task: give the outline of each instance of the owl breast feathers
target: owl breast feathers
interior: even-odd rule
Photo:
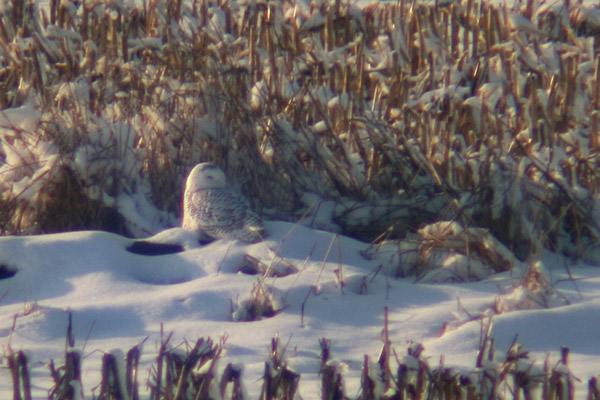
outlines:
[[[200,231],[216,239],[237,239],[249,242],[259,241],[264,235],[264,226],[259,216],[251,210],[246,199],[234,189],[227,184],[223,171],[215,165],[210,163],[203,163],[197,165],[189,174],[184,195],[184,207],[183,228]]]

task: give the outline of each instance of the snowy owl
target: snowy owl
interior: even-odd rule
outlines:
[[[256,242],[260,240],[264,232],[264,227],[260,217],[251,210],[246,199],[239,193],[227,184],[224,172],[216,165],[212,163],[200,163],[193,168],[187,177],[183,205],[183,229],[201,231],[213,238],[236,239],[249,242]]]

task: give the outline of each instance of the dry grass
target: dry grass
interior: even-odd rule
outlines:
[[[233,321],[255,321],[265,318],[269,318],[274,316],[281,311],[282,307],[278,300],[275,297],[271,288],[267,286],[263,279],[259,278],[253,287],[248,297],[244,299],[237,299],[232,304],[231,316]]]
[[[475,0],[446,4],[420,4],[402,0],[358,9],[346,2],[259,2],[244,4],[228,1],[138,1],[135,6],[89,1],[67,8],[63,2],[49,1],[49,8],[40,9],[36,2],[13,0],[0,17],[0,231],[8,235],[86,228],[105,229],[133,235],[149,233],[146,226],[138,226],[121,201],[128,196],[140,209],[150,204],[163,225],[173,224],[180,209],[181,183],[188,169],[197,162],[211,160],[222,166],[234,183],[267,217],[297,219],[307,210],[302,196],[308,192],[336,201],[335,222],[348,234],[367,240],[401,237],[417,231],[416,258],[422,267],[439,248],[477,256],[499,272],[511,262],[480,239],[489,232],[523,260],[543,247],[580,257],[593,258],[600,235],[598,226],[600,69],[599,28],[577,1],[555,9],[529,1],[513,8]],[[383,384],[405,397],[420,398],[461,391],[469,400],[478,391],[495,394],[503,384],[516,397],[528,398],[530,385],[543,381],[546,394],[560,398],[571,382],[558,365],[534,376],[520,368],[526,354],[514,345],[500,371],[485,369],[482,355],[480,377],[461,377],[442,367],[431,370],[416,347],[409,351],[417,364],[399,363],[397,375]],[[189,371],[189,359],[167,356],[166,346],[155,377],[174,394],[179,386],[172,376]],[[268,290],[259,282],[251,294],[251,319],[275,313]],[[75,354],[54,374],[57,394],[74,386],[60,383],[78,381]],[[19,393],[26,397],[26,362],[20,354],[9,354]],[[336,399],[342,396],[339,376],[323,362],[323,391]],[[366,359],[363,398],[375,397],[377,384]],[[440,221],[456,221],[462,231],[432,230]],[[234,367],[220,382],[224,387],[239,378]],[[590,380],[590,398],[599,398],[596,379]],[[535,292],[536,276],[531,275],[522,286]],[[106,379],[115,374],[107,356]],[[117,385],[104,387],[105,393],[121,388]],[[187,380],[181,384],[190,388],[198,382]],[[389,365],[389,343],[383,360]],[[280,364],[271,363],[275,371],[283,371]],[[200,354],[194,345],[187,354]]]
[[[543,362],[530,359],[527,351],[515,339],[505,354],[496,360],[498,353],[490,336],[491,318],[481,320],[482,325],[480,347],[472,371],[460,371],[444,365],[443,357],[436,367],[424,353],[424,347],[418,343],[408,342],[404,356],[398,353],[389,338],[386,309],[382,341],[382,348],[375,363],[365,354],[360,392],[353,397],[344,392],[343,369],[333,360],[330,340],[321,339],[321,400],[361,399],[371,400],[411,399],[415,400],[504,399],[535,399],[554,400],[575,398],[574,378],[569,368],[569,348],[562,348],[558,360],[553,362],[549,354]],[[206,400],[215,398],[241,400],[245,398],[242,380],[242,367],[229,364],[222,370],[221,379],[217,378],[217,365],[225,345],[226,337],[216,344],[210,339],[201,338],[192,345],[186,342],[176,346],[170,346],[171,335],[162,338],[158,354],[151,365],[147,383],[151,400],[188,399]],[[92,391],[99,389],[98,399],[141,399],[138,382],[141,351],[139,346],[135,346],[124,355],[117,350],[103,355],[101,381]],[[292,400],[297,397],[300,375],[287,365],[285,350],[277,336],[272,339],[267,358],[260,399],[265,400]],[[49,398],[57,400],[79,398],[85,393],[81,378],[83,358],[74,350],[72,340],[68,335],[64,366],[57,367],[50,361],[50,370],[56,385],[50,390]],[[40,389],[31,380],[31,366],[25,353],[6,348],[3,356],[12,375],[15,399],[26,400],[31,398],[32,388]],[[599,399],[598,380],[594,375],[588,382],[588,399]]]
[[[131,196],[138,205],[148,201],[165,224],[173,223],[180,207],[180,184],[187,169],[200,160],[215,160],[259,209],[272,217],[296,219],[307,206],[301,198],[308,191],[339,202],[335,220],[347,233],[370,241],[379,236],[398,237],[440,218],[458,221],[465,226],[486,228],[523,259],[541,245],[577,256],[590,256],[599,237],[597,214],[600,84],[597,30],[581,5],[570,3],[564,8],[534,7],[532,2],[513,8],[472,0],[452,4],[386,3],[360,9],[343,2],[292,2],[240,4],[228,1],[141,1],[135,6],[90,1],[70,8],[57,1],[40,10],[34,1],[16,0],[0,19],[0,84],[1,183],[0,228],[4,233],[29,233],[82,228],[103,228],[136,235],[147,233],[123,208],[119,196]]]

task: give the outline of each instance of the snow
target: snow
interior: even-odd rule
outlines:
[[[443,356],[445,366],[473,372],[483,330],[490,321],[497,361],[502,359],[516,337],[537,369],[541,369],[548,354],[555,363],[562,347],[570,348],[569,367],[576,378],[577,398],[586,397],[588,379],[598,372],[600,352],[600,274],[597,266],[574,262],[550,251],[526,262],[519,261],[485,230],[465,229],[454,221],[441,221],[425,226],[413,237],[376,246],[342,236],[334,222],[342,201],[324,200],[318,193],[304,193],[301,200],[309,209],[301,226],[279,221],[267,221],[268,239],[256,244],[222,240],[200,244],[198,234],[177,228],[161,231],[148,242],[181,245],[180,253],[149,257],[126,251],[135,241],[111,233],[86,231],[23,237],[0,237],[0,272],[17,272],[0,280],[0,344],[3,349],[26,350],[32,366],[35,398],[45,398],[52,384],[48,369],[49,361],[63,362],[68,319],[72,315],[75,343],[83,358],[83,391],[88,398],[100,379],[103,352],[114,354],[121,376],[124,351],[144,343],[140,383],[143,392],[148,370],[159,349],[163,332],[173,332],[173,344],[205,338],[226,342],[219,369],[230,363],[241,372],[248,398],[258,398],[272,337],[280,336],[289,367],[301,374],[300,393],[303,399],[320,398],[320,338],[331,339],[331,366],[343,376],[349,398],[358,394],[365,353],[372,361],[383,345],[384,308],[389,309],[389,337],[400,358],[418,341],[433,368]],[[56,102],[78,104],[86,125],[85,142],[73,155],[77,175],[90,182],[86,195],[120,211],[137,237],[174,224],[174,216],[160,211],[150,202],[150,183],[139,179],[140,156],[132,149],[152,151],[153,135],[162,139],[171,124],[149,105],[127,123],[121,122],[128,111],[116,103],[103,109],[100,117],[86,111],[92,84],[75,80],[56,87]],[[44,116],[29,101],[17,108],[0,110],[1,148],[0,173],[14,195],[31,203],[59,162],[60,149],[34,135]],[[477,125],[483,112],[506,100],[508,116],[513,119],[517,103],[503,92],[507,78],[499,55],[490,57],[490,81],[479,86],[473,97],[461,81],[472,66],[467,59],[463,72],[441,68],[435,74],[448,74],[448,84],[407,99],[407,108],[434,110],[445,99],[470,107]],[[593,45],[581,38],[582,48],[551,42],[534,47],[520,43],[518,38],[497,48],[523,58],[532,70],[558,71],[564,60],[581,57],[580,76],[591,76],[594,70]],[[379,35],[375,52],[366,52],[367,68],[382,93],[389,91],[381,72],[407,51],[401,26],[391,36]],[[304,93],[296,82],[282,82],[274,88],[286,101],[303,96],[333,114],[349,114],[354,103],[347,93],[336,93],[326,85]],[[514,167],[521,177],[534,160],[559,183],[569,186],[560,166],[578,160],[563,149],[540,147]],[[318,149],[327,167],[362,183],[366,174],[363,158],[351,148],[351,139],[363,140],[364,132],[338,132],[350,169],[340,169],[327,147]],[[536,186],[506,179],[496,171],[491,211],[497,214],[505,203],[517,209],[524,197],[538,190],[542,199],[545,193]],[[349,47],[364,46],[360,37],[348,45],[334,48],[305,39],[326,69],[358,63]],[[285,19],[307,33],[327,23],[322,13],[312,11],[313,3],[300,1],[273,19]],[[234,38],[226,33],[227,15],[218,7],[208,9],[213,52]],[[269,97],[269,79],[276,75],[271,64],[248,93],[248,103],[255,112],[263,108]],[[481,151],[451,155],[455,168],[472,169],[472,179],[479,183],[479,162],[488,155],[483,145]],[[285,119],[276,122],[280,136],[309,154],[313,145]],[[169,85],[157,87],[155,95],[162,102],[194,90],[195,85],[170,79]],[[138,72],[143,86],[153,86],[158,70],[132,61],[120,66],[125,71]],[[195,129],[201,137],[218,142],[219,124],[209,116],[197,118]],[[107,56],[95,59],[98,48],[89,40],[80,67],[103,71]],[[96,181],[101,171],[118,171],[126,190],[113,197],[106,193],[112,182]],[[568,131],[560,136],[576,152],[589,153],[586,132]],[[128,39],[129,52],[164,49],[162,38]],[[51,37],[82,41],[81,35],[50,25],[41,39],[45,46],[54,46]],[[0,357],[0,398],[12,398],[12,385],[6,359]],[[352,223],[367,225],[374,210],[358,206],[352,211]],[[522,32],[538,32],[531,20],[515,14],[512,21]],[[576,120],[587,121],[586,96],[575,96]],[[597,26],[600,13],[588,0],[580,12]],[[333,130],[330,119],[311,119],[314,134]],[[535,97],[545,112],[552,92],[536,88]],[[405,144],[425,170],[430,160],[420,158],[413,138]],[[498,137],[499,157],[505,157],[514,141]],[[164,139],[165,153],[173,160],[180,154],[171,142]],[[570,193],[586,205],[586,192],[572,185]],[[231,66],[249,66],[245,56],[233,54]],[[67,128],[77,129],[76,114],[63,116]],[[365,25],[358,7],[347,10],[359,25]],[[440,43],[425,37],[425,48],[437,51]],[[15,41],[22,51],[33,43],[28,39]],[[107,158],[92,158],[101,149],[111,149]],[[405,110],[395,107],[389,114],[398,119]],[[67,1],[70,14],[84,10]],[[195,21],[187,20],[186,33],[194,31]],[[533,133],[525,129],[519,135],[525,142]],[[305,60],[293,65],[299,71],[307,67]],[[268,317],[252,321],[261,309]],[[428,81],[424,75],[415,85],[425,85]],[[600,213],[597,201],[592,202],[597,217]],[[440,153],[432,159],[443,162]]]
[[[72,312],[75,346],[83,352],[83,385],[86,396],[99,381],[102,351],[126,350],[145,340],[140,379],[143,388],[144,374],[159,350],[161,330],[175,333],[171,343],[205,337],[217,342],[226,337],[225,351],[219,363],[221,370],[230,362],[243,367],[242,378],[250,399],[259,396],[270,340],[278,334],[286,347],[287,364],[301,375],[299,392],[304,399],[319,398],[320,338],[331,339],[332,360],[342,366],[347,392],[351,397],[358,393],[364,355],[376,357],[382,345],[380,334],[383,327],[384,307],[389,307],[389,339],[401,355],[413,341],[422,343],[433,367],[443,353],[445,365],[473,371],[482,327],[490,316],[493,320],[492,332],[498,360],[506,353],[515,336],[540,369],[548,353],[557,361],[562,345],[570,348],[570,369],[577,378],[578,397],[585,397],[587,381],[597,370],[600,345],[596,339],[600,326],[600,277],[595,266],[572,263],[551,252],[533,264],[552,294],[548,309],[530,302],[525,310],[514,306],[500,315],[493,311],[502,296],[505,305],[513,305],[531,289],[515,271],[491,275],[481,281],[468,283],[415,283],[413,278],[400,279],[379,268],[380,256],[362,257],[369,245],[343,236],[285,222],[269,221],[266,226],[271,236],[257,244],[219,240],[202,246],[189,233],[175,227],[151,239],[156,242],[183,244],[186,250],[179,253],[152,257],[133,254],[126,251],[132,240],[111,233],[86,231],[34,236],[0,238],[0,264],[18,272],[14,276],[0,281],[0,338],[4,347],[29,350],[37,398],[43,397],[51,385],[47,364],[51,358],[62,363],[68,316]],[[256,321],[243,321],[239,309],[259,285],[274,299],[275,316]],[[273,278],[237,273],[250,257],[268,266],[292,265],[291,274]],[[12,388],[8,369],[0,370],[0,397],[10,398]]]

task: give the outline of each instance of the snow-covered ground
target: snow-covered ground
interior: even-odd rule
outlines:
[[[104,232],[77,232],[21,237],[0,237],[0,275],[12,275],[0,279],[0,345],[4,351],[25,349],[30,356],[35,398],[46,398],[51,384],[49,361],[63,362],[69,312],[72,316],[75,346],[83,355],[83,386],[88,397],[99,382],[102,353],[143,343],[141,389],[160,346],[161,332],[173,332],[172,345],[203,337],[225,342],[220,368],[231,362],[243,366],[242,378],[250,399],[258,399],[271,339],[279,334],[289,365],[301,374],[299,394],[305,399],[319,399],[320,338],[331,339],[332,358],[343,364],[348,397],[357,397],[365,354],[376,358],[381,348],[385,308],[389,309],[389,335],[400,358],[412,343],[420,342],[433,369],[442,362],[463,371],[473,371],[482,335],[491,319],[496,360],[501,361],[515,337],[528,353],[533,372],[541,370],[549,354],[550,369],[559,359],[562,346],[569,349],[569,366],[574,376],[578,399],[586,397],[588,379],[600,372],[600,269],[546,251],[525,264],[509,257],[510,272],[494,273],[490,264],[506,265],[506,250],[474,229],[451,237],[452,249],[463,247],[463,255],[433,248],[426,267],[447,267],[416,277],[397,277],[414,269],[417,240],[375,247],[346,237],[287,222],[269,221],[267,240],[254,244],[219,240],[202,246],[176,228],[161,235],[156,240],[176,239],[187,248],[183,253],[149,257],[126,251],[134,240]],[[597,221],[600,211],[595,185],[566,179],[583,160],[591,166],[579,172],[583,181],[597,169],[588,138],[597,95],[597,56],[592,38],[568,37],[569,42],[540,42],[538,29],[516,9],[505,9],[508,20],[496,26],[499,33],[506,27],[518,41],[497,44],[487,62],[489,68],[475,94],[470,83],[482,64],[475,60],[457,63],[461,69],[424,68],[405,82],[432,80],[432,88],[419,84],[408,92],[406,105],[414,115],[438,107],[445,93],[463,117],[472,112],[474,122],[464,129],[480,132],[481,110],[495,110],[503,88],[511,89],[504,108],[510,123],[494,125],[522,127],[516,138],[532,145],[528,114],[512,122],[517,108],[573,117],[574,129],[549,131],[565,143],[566,148],[531,145],[531,154],[521,159],[512,154],[515,132],[501,129],[498,155],[473,143],[448,161],[458,160],[456,177],[485,182],[478,160],[503,160],[500,170],[537,175],[528,180],[515,180],[511,173],[494,185],[494,204],[507,205],[536,221],[523,220],[523,226],[548,219],[549,226],[540,225],[540,234],[562,222],[569,209],[593,210],[580,216]],[[14,59],[30,50],[24,44],[48,41],[40,54],[61,55],[71,48],[83,79],[52,83],[61,113],[41,112],[31,98],[0,112],[1,133],[6,139],[1,159],[5,199],[36,200],[45,176],[66,160],[82,181],[88,181],[87,196],[117,210],[140,232],[153,232],[177,220],[149,204],[150,182],[139,173],[154,147],[134,145],[134,130],[160,137],[167,132],[195,132],[210,143],[217,135],[217,120],[210,107],[197,112],[195,103],[206,103],[203,86],[191,87],[189,96],[177,92],[188,86],[168,75],[158,86],[157,101],[136,116],[116,117],[128,113],[117,100],[128,92],[132,71],[154,77],[157,67],[123,61],[116,93],[99,118],[91,117],[91,93],[105,93],[92,85],[104,74],[105,59],[93,68],[78,32],[44,27],[36,41],[15,36]],[[355,68],[364,50],[368,70],[376,93],[389,93],[392,66],[391,49],[418,48],[399,30],[378,33],[374,47],[364,46],[362,33],[347,44],[330,49],[315,26],[325,26],[326,17],[307,0],[273,15],[291,23],[306,46],[329,64]],[[303,92],[284,82],[277,90],[293,104],[310,100],[331,115],[315,114],[305,132],[322,133],[350,103],[346,93],[331,91],[327,81]],[[65,99],[74,94],[82,121],[91,121],[82,146],[65,155],[40,127],[60,116],[65,132],[80,131]],[[261,287],[273,298],[276,313],[269,318],[244,322],[244,302]],[[262,97],[274,72],[268,52],[258,50],[264,77],[248,90],[250,106],[258,115],[269,99]],[[318,157],[331,160],[332,172],[351,166],[348,182],[364,182],[366,168],[355,149],[343,147],[349,164],[338,164],[330,147]],[[536,103],[519,103],[520,94],[530,90],[531,71],[560,70],[572,65],[577,85],[553,72],[539,82],[551,82],[537,90]],[[420,35],[419,46],[439,67],[456,58],[439,41]],[[581,17],[596,28],[600,10],[588,0],[555,15]],[[129,37],[129,56],[139,61],[138,50],[160,48],[160,52],[171,49],[156,37]],[[229,63],[236,68],[254,64],[252,52],[242,47],[250,38],[230,36],[223,44],[241,46]],[[187,116],[156,113],[173,92],[196,123],[176,125]],[[210,38],[224,34],[227,19],[219,6],[211,7],[212,20],[204,32]],[[557,186],[569,196],[560,216],[539,217],[552,201]],[[441,142],[425,140],[434,148],[411,153],[416,161],[423,154],[434,154],[425,166],[445,165]],[[113,197],[103,188],[115,170],[129,177],[122,195]],[[12,383],[6,357],[0,357],[0,399],[12,397]],[[280,65],[303,76],[308,67],[313,68],[312,57],[288,63],[283,57]],[[283,135],[302,137],[292,130],[289,117],[255,122],[261,128],[276,121]],[[262,277],[239,272],[257,261],[280,277]],[[198,22],[185,15],[178,34],[191,37]],[[390,141],[402,151],[415,149],[415,142],[390,135]],[[443,36],[467,54],[477,53],[450,36],[454,34],[444,28]],[[577,88],[563,96],[566,106],[554,102],[562,84]],[[443,234],[449,223],[426,227],[423,234]],[[409,114],[405,121],[395,121],[398,132],[417,124]],[[166,160],[177,159],[181,154],[174,144],[164,152]],[[535,1],[537,13],[563,3]],[[479,238],[479,249],[492,258],[479,259],[470,245]],[[360,112],[371,118],[378,97],[372,94],[372,105]],[[303,139],[294,139],[306,155],[314,151]],[[543,199],[530,211],[524,195]],[[393,107],[387,111],[394,119],[407,109]],[[154,90],[155,80],[134,78],[144,85]],[[391,169],[390,182],[402,170],[399,163]],[[471,189],[458,186],[468,204]],[[200,161],[193,150],[185,159],[189,163]],[[455,276],[480,281],[459,283],[451,279]],[[385,137],[381,147],[368,147],[375,154],[387,146]],[[335,215],[332,203],[319,212]],[[267,147],[263,154],[269,159],[278,153]],[[460,133],[458,144],[474,135]],[[426,177],[422,186],[428,188],[435,182]],[[107,15],[121,18],[121,14],[106,9]],[[448,120],[445,126],[456,129],[456,123]],[[370,133],[387,133],[379,128]]]
[[[291,223],[271,221],[266,224],[271,236],[266,241],[255,244],[219,240],[203,246],[190,246],[182,253],[150,257],[126,252],[132,240],[104,232],[76,232],[37,236],[0,238],[0,264],[17,273],[12,277],[0,280],[0,343],[15,350],[26,349],[32,360],[35,398],[44,398],[51,383],[48,371],[49,359],[63,362],[68,313],[72,311],[75,345],[84,354],[83,381],[86,394],[99,383],[101,352],[119,348],[124,351],[145,340],[142,372],[158,354],[161,327],[174,334],[171,344],[206,336],[216,340],[227,337],[220,368],[230,361],[244,366],[242,378],[250,398],[258,398],[271,338],[278,334],[286,348],[287,363],[301,374],[300,393],[303,399],[319,399],[320,338],[328,338],[332,344],[332,358],[346,365],[345,377],[348,396],[357,395],[364,354],[376,358],[382,345],[381,336],[385,305],[389,308],[390,338],[399,355],[405,354],[410,341],[422,342],[431,367],[437,366],[443,353],[445,365],[473,370],[482,328],[488,322],[484,315],[493,316],[493,335],[497,358],[501,360],[516,335],[539,369],[550,352],[553,363],[559,359],[561,345],[570,348],[569,365],[576,378],[578,399],[585,397],[588,379],[600,370],[600,274],[597,267],[575,264],[556,254],[546,253],[541,261],[553,290],[546,307],[530,305],[523,311],[509,305],[527,304],[519,299],[521,277],[515,272],[494,275],[475,283],[415,283],[413,279],[396,279],[377,267],[385,262],[383,255],[367,261],[360,253],[369,246],[355,240]],[[260,278],[236,272],[247,263],[246,255],[259,259],[274,270],[297,271],[283,277],[265,278],[262,284],[272,292],[278,314],[258,321],[233,321],[232,311],[248,297]],[[9,370],[0,368],[0,398],[13,397]],[[494,315],[494,304],[500,302],[512,310]],[[145,380],[144,371],[139,378],[143,387]]]

